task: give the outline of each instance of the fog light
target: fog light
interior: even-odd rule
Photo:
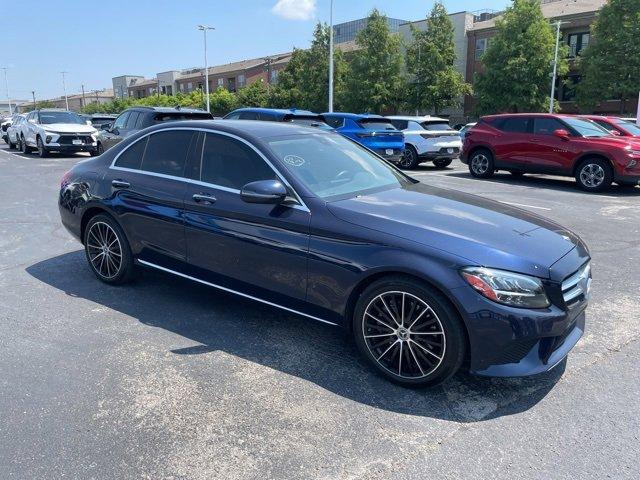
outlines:
[[[629,169],[635,167],[637,165],[637,161],[636,160],[632,160],[628,163],[627,168]]]
[[[45,140],[47,144],[51,142],[52,137],[50,136],[46,136],[46,139]]]

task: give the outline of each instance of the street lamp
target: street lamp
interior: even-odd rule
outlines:
[[[64,93],[66,108],[66,110],[69,110],[69,106],[67,94],[66,89],[66,82],[65,75],[69,72],[63,71],[61,72],[60,72],[62,76],[63,89]]]
[[[4,75],[6,91],[7,98],[9,110],[9,114],[11,117],[12,113],[12,108],[9,90],[8,80],[7,73],[7,67],[1,67],[4,71]]]
[[[333,0],[331,0],[330,5],[330,20],[329,43],[329,89],[328,110],[330,113],[333,112],[333,93],[334,85],[333,87],[334,79],[334,56],[333,52],[334,48],[333,29]]]
[[[206,104],[206,108],[207,112],[210,112],[209,86],[208,72],[207,53],[207,30],[215,30],[215,28],[204,25],[198,25],[196,29],[203,31],[204,37],[204,52],[205,68],[204,66],[205,72],[205,84]]]
[[[557,74],[557,68],[559,51],[560,31],[560,27],[565,22],[557,21],[556,24],[557,29],[556,34],[555,54],[554,58],[551,88],[551,92],[549,109],[549,113],[553,113],[554,107],[555,86],[556,82]]]

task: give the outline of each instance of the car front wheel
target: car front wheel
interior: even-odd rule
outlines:
[[[493,156],[489,150],[483,149],[478,149],[469,157],[469,170],[472,176],[479,178],[489,178],[493,176],[495,172],[495,169]]]
[[[37,146],[38,156],[42,158],[45,158],[49,156],[49,153],[44,146],[44,145],[40,137],[37,137]]]
[[[606,160],[598,158],[593,158],[591,159],[587,159],[581,163],[576,172],[575,178],[579,186],[584,190],[592,192],[599,192],[609,188],[613,180],[613,172],[611,166]]]
[[[465,354],[465,337],[458,314],[440,293],[413,279],[393,276],[379,280],[368,286],[357,302],[353,320],[353,329],[358,350],[378,372],[391,381],[407,387],[428,387],[444,382],[459,369]]]
[[[135,268],[130,247],[123,230],[113,218],[104,214],[98,214],[90,219],[85,229],[84,236],[85,254],[90,267],[96,276],[102,281],[109,284],[122,284],[131,280],[135,274]]]

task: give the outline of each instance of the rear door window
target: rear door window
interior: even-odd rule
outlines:
[[[132,112],[131,112],[127,120],[126,124],[126,128],[128,129],[132,129],[136,128],[136,123],[141,113],[134,111]]]
[[[148,137],[145,137],[132,145],[122,152],[116,161],[115,165],[116,167],[140,170],[141,163],[147,143]]]
[[[530,123],[530,119],[525,117],[516,117],[503,120],[501,125],[498,125],[498,128],[503,131],[513,133],[527,133],[530,131],[529,127]]]
[[[171,130],[169,131],[163,131],[150,135],[143,159],[141,169],[150,172],[177,177],[182,177],[184,173],[186,160],[192,138],[195,132],[191,130]]]
[[[254,112],[241,112],[239,115],[239,119],[244,120],[258,120],[258,113]]]

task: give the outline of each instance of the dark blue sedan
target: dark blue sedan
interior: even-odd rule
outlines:
[[[177,124],[164,124],[141,131],[99,157],[80,162],[63,177],[59,198],[60,213],[64,226],[83,243],[90,268],[101,282],[121,284],[133,278],[140,267],[157,269],[331,325],[340,326],[352,334],[360,351],[376,370],[391,380],[409,386],[430,386],[446,380],[464,364],[475,375],[520,376],[547,371],[564,359],[583,333],[591,280],[589,253],[584,243],[573,233],[552,222],[510,206],[450,190],[436,188],[410,178],[368,150],[336,133],[283,123],[239,121],[188,121]]]

